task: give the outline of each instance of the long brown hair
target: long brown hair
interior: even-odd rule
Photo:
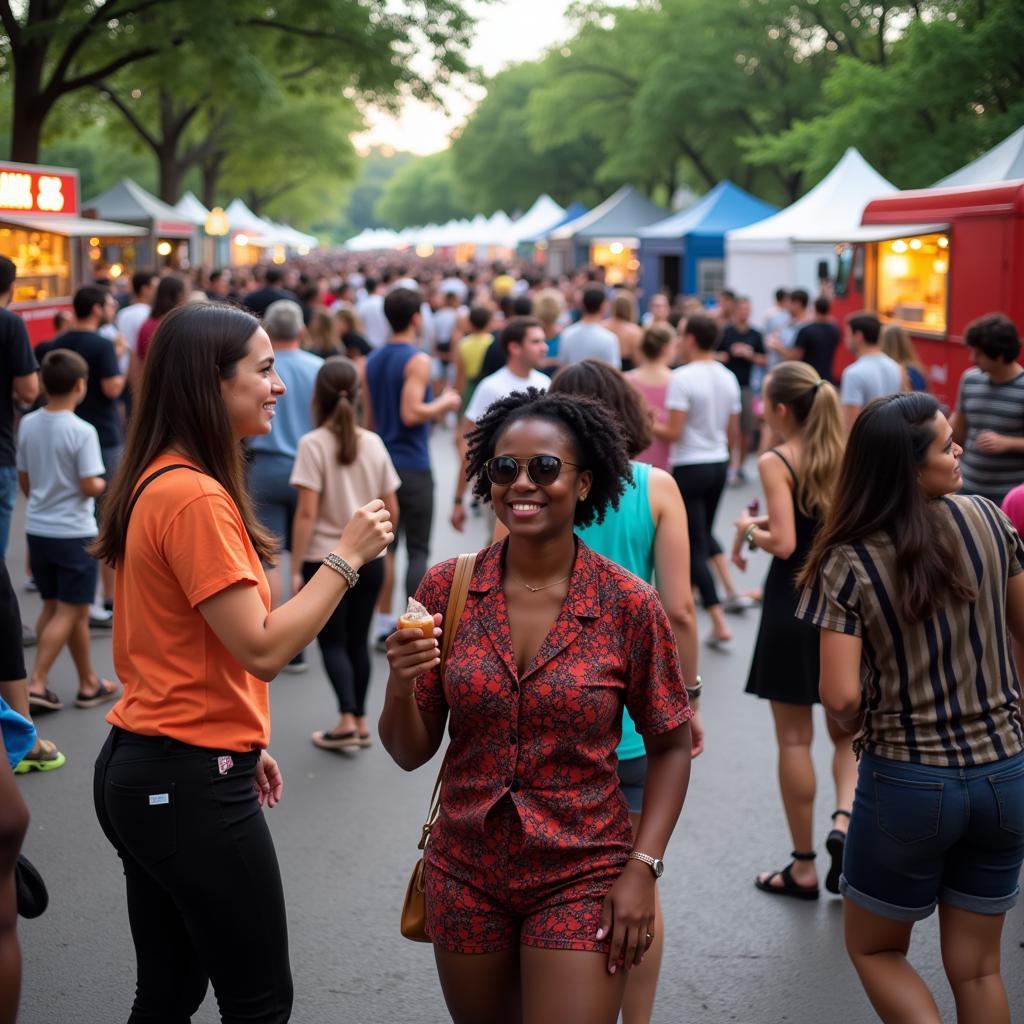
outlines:
[[[337,441],[337,460],[340,465],[350,465],[356,460],[358,453],[358,420],[357,411],[360,385],[359,374],[355,364],[345,356],[333,356],[326,359],[317,374],[312,402],[314,419],[318,427],[325,427],[333,433]]]
[[[140,389],[135,402],[122,461],[105,500],[100,533],[91,553],[113,566],[124,557],[130,501],[145,470],[156,457],[174,449],[223,486],[236,506],[258,556],[268,561],[276,551],[276,541],[257,521],[246,490],[243,452],[233,433],[219,384],[235,375],[239,361],[247,355],[250,339],[260,326],[258,320],[244,311],[222,304],[188,304],[173,309],[161,321],[145,360]]]
[[[799,510],[806,516],[822,516],[828,512],[843,456],[844,429],[838,394],[830,383],[821,379],[817,371],[807,363],[796,361],[781,364],[771,371],[765,384],[765,399],[771,405],[782,404],[789,408],[800,430],[801,449],[799,485],[795,496]]]
[[[870,402],[855,421],[848,440],[832,509],[814,542],[797,584],[801,587],[813,585],[831,549],[884,531],[892,540],[895,552],[895,578],[900,581],[899,610],[903,618],[913,623],[929,619],[944,600],[975,601],[978,593],[963,565],[962,547],[947,517],[940,512],[940,502],[928,498],[916,479],[935,435],[933,421],[940,407],[933,396],[918,392],[889,396]]]

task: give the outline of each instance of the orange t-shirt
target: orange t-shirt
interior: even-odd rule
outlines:
[[[268,747],[270,733],[268,684],[247,672],[222,644],[196,608],[200,603],[236,583],[255,585],[269,613],[271,590],[238,511],[225,489],[210,476],[191,469],[177,469],[164,474],[148,485],[133,510],[127,533],[125,556],[117,566],[113,638],[114,664],[125,691],[106,719],[114,725],[137,734],[167,736],[195,746],[236,751]],[[140,482],[158,468],[188,461],[166,453],[153,461],[140,477]]]

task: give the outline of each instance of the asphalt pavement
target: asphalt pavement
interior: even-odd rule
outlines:
[[[729,617],[735,636],[730,652],[700,651],[707,750],[694,765],[689,795],[668,853],[661,888],[666,946],[655,1019],[658,1024],[778,1024],[864,1024],[876,1020],[843,949],[840,900],[830,896],[809,904],[765,896],[752,887],[756,872],[784,866],[791,846],[776,789],[774,741],[768,704],[743,693],[759,610]],[[268,814],[282,868],[288,908],[296,1024],[442,1024],[447,1018],[429,946],[407,942],[399,934],[399,913],[437,763],[406,775],[379,746],[353,754],[333,754],[313,748],[308,734],[335,722],[333,697],[314,646],[306,675],[283,675],[272,684],[273,749],[285,778],[284,800]],[[42,735],[55,741],[69,758],[63,770],[19,779],[33,817],[24,850],[40,869],[51,890],[51,907],[42,918],[19,925],[25,965],[21,1024],[120,1024],[127,1019],[136,976],[119,861],[97,826],[92,803],[92,767],[108,729],[102,709],[74,709],[74,672],[65,652],[52,672],[51,685],[67,707],[38,721]],[[465,535],[454,534],[446,520],[454,462],[451,432],[441,430],[433,437],[439,513],[434,526],[433,560],[482,547],[488,537],[486,516],[472,518]],[[945,1021],[956,1017],[940,963],[935,917],[916,928],[910,958],[935,992]],[[1006,919],[1002,965],[1016,1021],[1024,1021],[1024,911],[1019,906]],[[821,857],[833,807],[827,737],[819,708],[814,751],[821,793],[814,817]],[[23,504],[19,504],[7,558],[27,622],[33,623],[39,606],[36,596],[24,593]],[[720,541],[732,541],[731,524],[757,490],[754,484],[728,490],[718,521]],[[113,679],[110,634],[93,632],[93,658],[98,671]],[[387,672],[385,658],[375,656],[370,712],[378,714]],[[755,555],[742,585],[759,587],[768,558]],[[194,1020],[196,1024],[220,1021],[212,991]],[[702,637],[709,622],[701,612]]]

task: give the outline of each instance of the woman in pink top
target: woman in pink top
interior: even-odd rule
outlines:
[[[675,356],[677,338],[669,328],[663,325],[652,325],[646,329],[636,352],[640,363],[637,367],[625,374],[625,378],[640,394],[650,410],[655,424],[666,424],[668,415],[665,406],[667,390],[671,374],[670,366]],[[643,462],[670,472],[669,458],[670,442],[655,436],[651,446],[636,457],[636,461]]]

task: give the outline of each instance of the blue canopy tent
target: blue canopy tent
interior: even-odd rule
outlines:
[[[645,293],[649,296],[662,288],[674,296],[679,293],[707,299],[725,285],[725,232],[762,220],[776,212],[778,208],[759,199],[725,179],[689,208],[658,222],[639,229],[637,233],[640,239],[639,256]]]

